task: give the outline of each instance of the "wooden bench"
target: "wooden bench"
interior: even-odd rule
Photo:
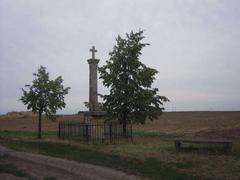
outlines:
[[[191,144],[189,143],[194,144],[219,144],[224,145],[224,148],[225,152],[230,152],[232,148],[232,142],[231,140],[221,139],[208,139],[192,138],[177,138],[179,139],[175,139],[175,147],[176,151],[180,151],[181,149],[181,144],[186,143]]]

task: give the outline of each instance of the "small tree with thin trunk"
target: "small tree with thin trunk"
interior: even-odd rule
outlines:
[[[63,80],[61,76],[58,77],[54,80],[49,80],[49,73],[46,72],[46,68],[42,66],[38,69],[38,72],[33,74],[35,78],[32,82],[32,86],[28,84],[24,86],[30,89],[28,91],[22,88],[23,94],[20,99],[23,103],[25,105],[27,105],[27,109],[29,109],[33,112],[38,114],[38,138],[41,138],[41,128],[42,124],[41,122],[42,118],[42,114],[45,113],[46,116],[52,120],[55,120],[55,115],[57,110],[65,107],[64,96],[64,95],[68,94],[70,87],[65,88],[62,84]]]
[[[155,75],[159,72],[157,70],[148,67],[141,62],[139,58],[141,54],[142,48],[150,44],[142,43],[143,37],[143,31],[139,30],[141,31],[134,33],[126,34],[126,39],[119,36],[116,39],[116,44],[113,49],[109,54],[110,58],[105,65],[99,68],[100,77],[103,81],[103,85],[110,89],[110,94],[104,95],[102,96],[104,101],[104,107],[107,112],[109,119],[117,119],[123,126],[123,133],[126,133],[126,124],[130,122],[137,123],[144,123],[147,117],[151,120],[155,119],[162,113],[163,107],[163,103],[169,100],[164,96],[157,95],[159,89],[150,87],[155,79]]]

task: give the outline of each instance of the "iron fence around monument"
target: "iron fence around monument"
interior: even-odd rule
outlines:
[[[130,124],[125,125],[121,124],[114,123],[98,124],[92,124],[77,122],[69,121],[65,121],[63,122],[59,122],[58,131],[58,137],[62,139],[71,139],[83,141],[88,142],[112,143],[118,143],[123,140],[131,140],[132,142],[132,125]]]

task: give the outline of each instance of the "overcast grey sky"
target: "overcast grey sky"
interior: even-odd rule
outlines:
[[[240,110],[240,78],[239,74],[240,68],[240,0],[94,0],[0,0],[0,114],[15,110],[15,111],[26,110],[22,103],[18,100],[22,94],[21,89],[25,84],[30,83],[33,79],[32,73],[36,72],[40,65],[46,66],[51,78],[56,78],[59,74],[63,77],[65,87],[70,85],[71,89],[66,98],[67,107],[60,113],[75,113],[83,108],[83,102],[88,100],[88,65],[86,60],[91,56],[89,49],[94,44],[98,50],[97,58],[101,59],[100,66],[109,58],[108,53],[113,47],[117,34],[123,35],[127,32],[143,29],[146,37],[144,41],[152,44],[144,49],[141,59],[143,63],[160,71],[153,86],[160,88],[159,94],[166,96],[172,101],[166,105],[167,110]],[[99,93],[107,93],[99,80]]]

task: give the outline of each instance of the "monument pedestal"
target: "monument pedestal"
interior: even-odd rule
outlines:
[[[90,124],[104,124],[104,120],[105,120],[104,118],[106,114],[106,112],[104,111],[88,111],[84,112],[84,119],[85,123]]]

